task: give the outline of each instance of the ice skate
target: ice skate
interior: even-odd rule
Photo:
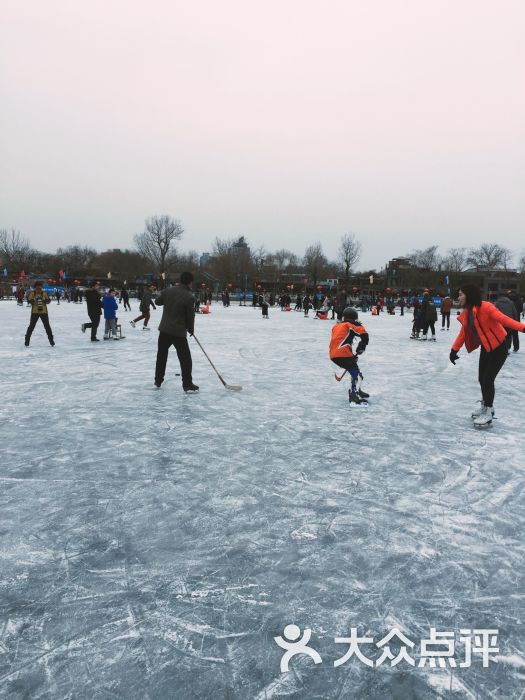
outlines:
[[[486,427],[492,424],[493,418],[493,409],[483,405],[481,414],[474,419],[473,423],[475,427],[482,428]]]
[[[197,393],[199,390],[199,386],[192,383],[192,384],[188,385],[190,386],[184,387],[184,392],[188,394],[190,394]]]
[[[135,328],[135,321],[132,320],[129,322],[132,327]]]
[[[476,419],[484,413],[485,408],[483,400],[479,400],[480,405],[478,408],[473,411],[471,415],[472,419]],[[495,412],[493,408],[491,408],[492,416],[493,417]]]
[[[355,404],[358,405],[367,405],[368,402],[365,398],[361,399],[358,393],[359,392],[352,392],[352,390],[349,390],[349,403],[353,405]]]

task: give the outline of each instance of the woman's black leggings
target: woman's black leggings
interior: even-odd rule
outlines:
[[[485,406],[492,407],[495,394],[495,388],[494,383],[497,376],[507,358],[507,347],[505,341],[493,351],[487,352],[482,346],[480,352],[478,377],[481,388],[483,401]]]

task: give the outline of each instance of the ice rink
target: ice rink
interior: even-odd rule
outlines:
[[[371,337],[360,364],[371,399],[368,408],[348,405],[346,379],[337,384],[327,351],[332,323],[272,308],[267,322],[258,309],[212,305],[212,314],[196,318],[196,334],[227,382],[243,385],[240,393],[226,391],[196,344],[190,340],[199,395],[183,394],[176,355],[170,354],[166,383],[160,391],[152,389],[160,309],[152,312],[151,333],[128,325],[138,310],[120,314],[126,339],[92,344],[79,325],[88,320],[85,305],[51,304],[49,315],[57,346],[51,349],[40,322],[27,349],[22,342],[31,309],[1,300],[0,373],[2,390],[0,697],[42,699],[299,699],[522,698],[525,678],[523,558],[525,348],[509,357],[496,383],[496,421],[486,430],[473,429],[470,414],[478,398],[477,355],[463,351],[455,368],[448,361],[449,348],[459,326],[454,315],[450,333],[438,330],[436,344],[409,340],[411,317],[359,314]],[[457,647],[457,667],[418,668],[420,641],[429,637],[431,626],[459,637],[462,629],[498,629],[498,647],[487,669],[477,653],[469,667],[460,668],[464,647]],[[334,668],[348,647],[335,642],[335,637],[349,637],[351,627],[377,642],[396,627],[414,642],[415,664],[369,666],[355,657]],[[283,653],[274,640],[290,623],[311,631],[310,645],[323,657],[319,665],[303,653],[291,659],[289,673],[279,671]],[[364,644],[362,653],[376,659],[380,649]]]

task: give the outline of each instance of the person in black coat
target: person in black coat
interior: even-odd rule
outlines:
[[[502,292],[497,298],[494,304],[500,311],[510,318],[519,321],[520,317],[513,299],[510,292],[505,295]],[[508,353],[510,354],[511,345],[513,347],[514,352],[518,352],[520,345],[519,340],[518,331],[511,329],[506,329],[507,333],[506,344]]]
[[[421,307],[421,312],[420,312],[422,324],[422,329],[423,335],[422,340],[427,340],[428,329],[431,329],[431,340],[436,341],[435,330],[435,324],[437,320],[437,310],[428,292],[425,292],[423,296],[423,301]]]
[[[192,336],[194,331],[195,311],[195,301],[191,290],[193,283],[193,275],[189,272],[182,272],[180,279],[180,286],[168,288],[163,290],[157,300],[157,305],[164,307],[159,329],[158,347],[154,382],[156,387],[160,388],[164,380],[169,350],[172,345],[175,347],[181,368],[183,391],[193,393],[200,389],[192,381],[192,358],[187,339],[187,332]]]
[[[90,286],[85,295],[86,297],[87,311],[90,319],[90,323],[85,323],[80,326],[83,333],[89,327],[91,330],[91,342],[98,342],[97,336],[97,330],[99,325],[102,312],[102,305],[101,296],[99,291],[100,287],[100,283],[97,281],[93,281]]]
[[[131,311],[131,307],[129,301],[129,293],[127,289],[126,288],[122,288],[120,295],[124,308],[125,312],[127,310]]]
[[[150,330],[148,327],[148,323],[150,319],[150,307],[157,309],[153,300],[153,294],[155,290],[155,285],[149,285],[144,291],[141,299],[139,309],[141,313],[138,317],[129,322],[134,328],[138,321],[143,320],[143,330]]]

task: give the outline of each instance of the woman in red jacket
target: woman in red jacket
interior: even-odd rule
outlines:
[[[507,357],[507,349],[505,340],[507,334],[505,328],[509,328],[525,332],[525,325],[503,314],[492,303],[481,300],[481,291],[477,286],[468,284],[459,289],[459,301],[463,309],[458,319],[461,324],[461,329],[452,346],[449,358],[454,365],[459,356],[457,352],[464,344],[468,353],[481,346],[479,362],[478,378],[482,392],[481,407],[472,414],[475,426],[484,426],[490,424],[494,415],[493,403],[495,394],[494,382]]]

